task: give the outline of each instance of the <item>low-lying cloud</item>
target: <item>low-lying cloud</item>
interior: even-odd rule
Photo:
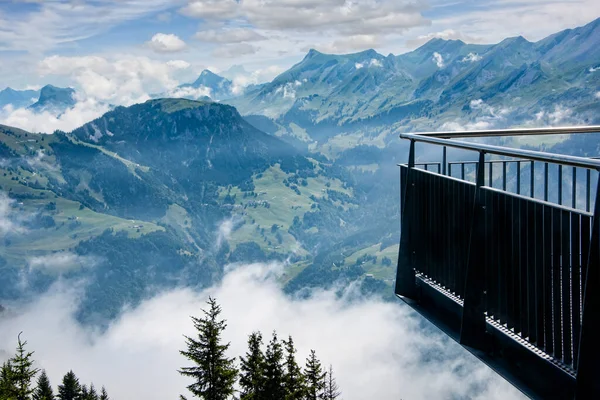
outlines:
[[[49,274],[62,274],[67,272],[84,268],[89,268],[97,265],[99,260],[95,257],[78,255],[68,251],[63,251],[40,256],[33,256],[28,259],[28,268],[40,270]]]
[[[77,324],[73,317],[82,292],[64,280],[58,283],[32,303],[19,307],[14,307],[0,319],[0,354],[13,354],[18,332],[22,330],[30,350],[34,350],[38,367],[46,369],[53,384],[57,385],[65,372],[73,368],[82,382],[105,384],[112,398],[129,399],[137,398],[154,399],[173,398],[184,391],[189,381],[178,374],[177,369],[188,364],[177,352],[184,347],[183,334],[194,334],[189,315],[199,316],[209,295],[216,297],[228,322],[224,340],[231,342],[230,356],[242,355],[246,350],[247,335],[258,329],[269,339],[272,330],[276,330],[281,338],[291,333],[297,343],[299,362],[303,363],[310,349],[315,349],[324,365],[332,364],[345,399],[409,399],[454,398],[493,399],[518,398],[519,393],[455,343],[433,329],[402,303],[384,303],[374,299],[348,300],[331,291],[315,292],[310,299],[295,299],[284,295],[276,278],[284,266],[256,264],[232,267],[219,285],[201,292],[183,288],[161,293],[132,309],[128,309],[103,332]]]
[[[440,53],[436,52],[434,52],[432,56],[432,61],[436,64],[438,68],[443,68],[444,66],[444,62],[443,57]]]

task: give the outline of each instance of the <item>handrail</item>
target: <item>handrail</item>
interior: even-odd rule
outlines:
[[[595,169],[600,171],[600,160],[580,157],[572,156],[521,149],[517,149],[478,143],[460,141],[443,139],[422,134],[402,133],[399,138],[413,141],[469,150],[511,157],[519,157],[531,160],[584,168]],[[596,128],[600,132],[600,127],[584,127],[587,128]]]
[[[574,133],[600,133],[600,126],[594,126],[555,127],[539,128],[527,128],[505,129],[488,130],[468,131],[454,131],[428,132],[418,133],[419,135],[433,137],[448,139],[453,138],[468,138],[491,137],[510,136],[533,135],[573,134]]]

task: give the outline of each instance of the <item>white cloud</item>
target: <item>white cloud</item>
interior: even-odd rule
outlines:
[[[185,49],[187,44],[177,36],[173,34],[156,33],[146,44],[154,51],[160,53],[170,53],[179,52]]]
[[[364,49],[377,47],[381,44],[379,35],[365,34],[360,35],[353,35],[337,39],[330,43],[313,45],[314,47],[320,51],[327,53],[341,54]]]
[[[600,91],[595,93],[595,97],[600,99]]]
[[[444,62],[443,58],[441,54],[437,52],[434,52],[432,56],[432,61],[436,64],[438,68],[443,68],[444,66]]]
[[[377,59],[371,59],[369,62],[365,63],[355,63],[355,67],[357,70],[360,69],[364,68],[365,66],[372,67],[383,67],[383,64]]]
[[[246,28],[231,28],[229,29],[209,30],[197,32],[194,36],[194,38],[204,42],[217,43],[235,43],[259,41],[266,40],[267,38],[252,29]]]
[[[273,65],[262,69],[258,69],[250,73],[240,72],[231,77],[233,84],[232,89],[232,93],[236,95],[241,94],[244,90],[244,88],[250,85],[255,84],[263,83],[271,80],[286,70],[284,68],[278,65]]]
[[[9,198],[7,194],[3,191],[0,191],[0,238],[4,237],[5,235],[22,232],[23,228],[18,224],[16,220],[17,214],[13,209],[14,204],[15,200]]]
[[[483,57],[479,55],[471,52],[460,61],[463,62],[476,62],[481,60],[482,58]]]
[[[21,7],[18,14],[13,14],[10,9],[3,9],[0,15],[0,50],[10,50],[34,52],[41,54],[58,46],[95,36],[125,22],[135,20],[144,16],[164,10],[178,4],[182,0],[107,0],[88,2],[65,0],[55,0],[51,1],[41,1],[34,7],[28,7],[26,12]]]
[[[166,92],[166,97],[175,98],[187,98],[198,99],[204,97],[211,97],[211,89],[207,87],[203,86],[196,88],[189,86],[185,86],[181,87],[178,87]]]
[[[268,341],[274,328],[282,339],[291,333],[298,348],[298,360],[302,365],[310,349],[315,349],[321,361],[326,365],[332,364],[345,399],[404,399],[459,398],[488,399],[523,398],[516,390],[451,340],[432,328],[400,301],[389,303],[366,299],[349,302],[336,296],[333,291],[315,293],[310,299],[296,299],[285,296],[276,280],[282,271],[281,266],[256,264],[236,268],[227,273],[221,284],[200,293],[185,289],[178,289],[158,294],[135,308],[128,309],[103,332],[81,326],[72,319],[82,294],[68,282],[56,285],[47,293],[32,303],[4,315],[0,321],[0,347],[7,355],[14,352],[17,334],[21,331],[40,368],[46,369],[53,384],[57,385],[68,370],[73,369],[82,382],[105,385],[111,398],[134,399],[165,399],[184,394],[188,380],[178,374],[176,370],[189,363],[177,352],[184,347],[183,334],[194,334],[190,316],[199,316],[209,293],[221,304],[228,326],[223,338],[231,344],[229,356],[243,355],[246,350],[247,335],[256,330],[261,330]]]
[[[369,63],[370,66],[373,67],[381,67],[383,66],[381,62],[377,59],[371,59]]]
[[[214,50],[212,54],[214,57],[221,58],[233,58],[248,55],[254,54],[258,51],[257,47],[247,43],[238,43],[236,44],[229,44],[221,46]]]
[[[168,66],[175,69],[186,69],[190,67],[190,63],[187,62],[183,60],[171,60],[166,63],[167,65]]]
[[[596,72],[596,71],[600,70],[600,67],[590,67],[589,70],[590,73]]]
[[[460,40],[467,43],[479,43],[483,40],[479,37],[473,36],[468,35],[456,30],[452,29],[447,29],[440,32],[432,32],[425,35],[421,35],[414,39],[410,39],[405,42],[411,48],[418,47],[435,38],[446,40]]]
[[[421,14],[421,10],[426,8],[425,2],[356,0],[351,2],[344,0],[308,0],[302,1],[292,0],[216,0],[190,0],[188,5],[180,10],[183,14],[209,21],[222,21],[238,18],[260,29],[303,31],[313,31],[317,30],[339,32],[348,35],[401,32],[413,27],[430,23]]]
[[[79,101],[74,107],[66,110],[58,116],[49,111],[44,111],[37,113],[29,109],[24,108],[14,109],[11,107],[6,107],[0,111],[0,122],[3,124],[16,127],[33,132],[52,133],[57,130],[69,132],[86,123],[99,117],[111,109],[108,105],[99,103],[93,100]]]
[[[573,117],[573,112],[570,108],[559,105],[555,105],[554,110],[550,111],[541,110],[541,111],[535,114],[537,122],[541,124],[550,125],[556,125],[568,123],[582,123]]]
[[[79,86],[77,91],[81,99],[91,99],[112,104],[127,105],[142,102],[148,99],[148,93],[155,93],[176,87],[179,82],[172,76],[180,67],[184,67],[186,62],[181,60],[169,61],[165,63],[145,57],[133,56],[116,56],[115,61],[103,57],[95,56],[70,57],[56,56],[47,57],[39,63],[39,71],[42,76],[51,75],[66,77],[74,80]]]
[[[28,259],[28,266],[32,269],[37,269],[45,271],[46,273],[61,274],[70,271],[82,268],[89,268],[95,266],[98,262],[97,258],[89,256],[81,256],[67,251],[64,251],[41,256],[33,256]]]

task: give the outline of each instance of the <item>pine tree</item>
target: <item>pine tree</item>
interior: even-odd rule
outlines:
[[[327,373],[326,371],[325,384],[323,398],[325,400],[335,400],[342,394],[333,375],[333,369],[331,364]]]
[[[103,386],[101,390],[101,392],[99,400],[109,400],[109,398],[106,391],[105,387]]]
[[[284,366],[284,379],[285,399],[288,400],[302,399],[306,390],[304,382],[304,377],[295,357],[296,350],[291,336],[289,336],[287,341],[283,341],[285,348],[286,354]]]
[[[89,398],[89,392],[87,386],[85,384],[81,386],[81,392],[79,397],[78,400],[88,400]]]
[[[195,382],[187,387],[194,396],[207,400],[217,400],[226,399],[234,393],[234,385],[237,377],[238,371],[234,364],[234,359],[228,359],[225,354],[230,344],[221,344],[221,335],[227,326],[224,320],[218,320],[221,308],[212,297],[207,302],[210,307],[209,311],[203,310],[204,318],[191,317],[198,334],[197,339],[186,337],[187,350],[179,352],[196,365],[192,367],[184,367],[179,370],[180,374],[194,378]]]
[[[323,371],[321,363],[317,358],[314,350],[311,350],[311,355],[307,358],[304,375],[305,374],[307,390],[306,400],[317,400],[322,398],[325,385],[325,374]]]
[[[79,383],[78,379],[72,370],[66,374],[63,378],[62,384],[58,386],[58,391],[57,400],[79,400],[82,393],[82,389]]]
[[[13,368],[10,360],[3,363],[2,367],[0,370],[0,399],[5,400],[12,400],[16,398],[16,388],[14,384],[13,377]]]
[[[33,361],[32,356],[35,352],[25,352],[25,346],[28,341],[22,342],[20,338],[22,331],[18,336],[18,340],[17,351],[15,355],[11,360],[12,370],[12,379],[15,389],[15,398],[18,400],[29,400],[34,391],[32,384],[32,380],[38,372],[38,369],[33,368]]]
[[[265,356],[265,392],[264,399],[271,400],[280,400],[285,397],[284,382],[284,369],[283,360],[284,358],[281,344],[278,340],[276,332],[273,332],[273,336],[269,344],[268,344]]]
[[[262,351],[262,334],[259,332],[253,332],[248,339],[248,351],[245,358],[240,356],[241,367],[240,365],[240,378],[239,382],[241,389],[240,400],[258,400],[262,398],[265,388],[265,357]]]
[[[88,400],[99,400],[99,398],[94,386],[92,382],[90,385],[88,397]]]
[[[38,378],[37,382],[37,386],[33,394],[33,400],[54,400],[54,394],[45,370],[44,369]]]

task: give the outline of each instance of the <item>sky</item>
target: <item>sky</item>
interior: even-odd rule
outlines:
[[[6,86],[21,89],[52,83],[61,86],[81,87],[88,80],[95,80],[100,99],[109,95],[122,80],[137,80],[129,85],[131,101],[138,100],[141,92],[175,87],[177,83],[191,81],[205,68],[226,74],[232,66],[243,66],[246,71],[235,68],[228,74],[246,84],[267,81],[300,60],[311,47],[326,53],[348,53],[373,48],[385,55],[389,53],[399,54],[415,48],[432,38],[458,39],[474,43],[496,43],[506,37],[522,35],[533,42],[559,30],[584,25],[600,14],[600,3],[596,0],[473,0],[466,1],[417,0],[0,0],[0,89]]]
[[[192,89],[179,89],[180,84],[193,82],[205,68],[233,80],[234,93],[241,93],[246,86],[269,81],[302,59],[311,48],[326,53],[342,54],[374,49],[382,54],[400,54],[416,48],[433,38],[459,39],[469,43],[497,43],[505,38],[521,35],[534,42],[560,30],[584,25],[600,15],[600,2],[596,0],[473,0],[463,1],[421,0],[0,0],[0,89],[38,89],[47,84],[76,89],[76,105],[62,114],[46,110],[36,111],[7,104],[0,105],[0,123],[35,132],[50,133],[59,130],[69,132],[109,111],[113,105],[127,106],[148,100],[154,95],[177,97]],[[206,95],[196,90],[194,96]]]

